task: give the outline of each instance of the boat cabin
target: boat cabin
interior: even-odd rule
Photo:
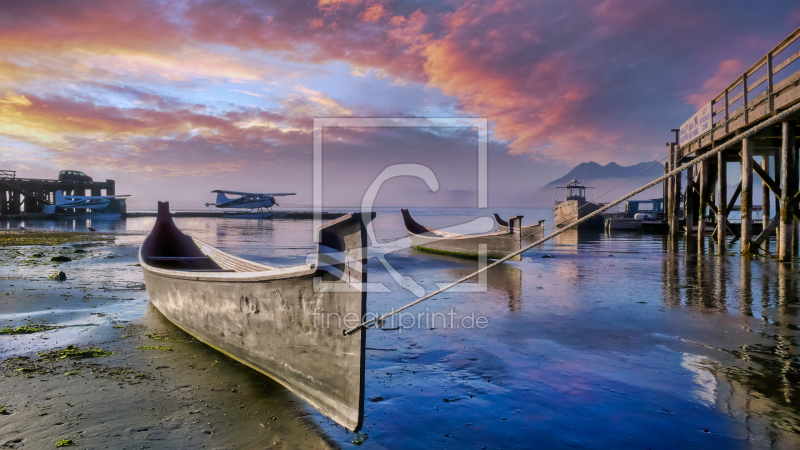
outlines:
[[[663,199],[653,199],[649,200],[627,200],[625,208],[625,215],[633,215],[639,213],[650,214],[652,217],[663,216],[664,212],[664,203]]]
[[[565,187],[557,187],[554,191],[554,203],[556,204],[561,203],[555,199],[556,194],[559,189],[565,189],[565,198],[563,201],[575,200],[579,201],[586,202],[586,190],[589,189],[595,190],[595,202],[596,200],[596,192],[595,188],[591,187],[586,187],[576,180],[578,179],[574,179]]]

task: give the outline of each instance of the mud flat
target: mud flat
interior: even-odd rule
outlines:
[[[56,245],[19,245],[0,248],[0,334],[0,448],[55,448],[56,444],[86,448],[300,448],[319,449],[339,447],[328,440],[310,417],[313,411],[278,384],[202,344],[172,325],[149,305],[135,257],[142,235],[112,235],[101,241],[86,233],[68,233],[47,238]],[[66,281],[54,281],[47,277],[62,270],[67,275]],[[50,262],[54,256],[68,256],[72,261]]]

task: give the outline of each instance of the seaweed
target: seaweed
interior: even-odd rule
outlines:
[[[55,445],[55,447],[60,447],[73,446],[78,445],[69,439],[62,439],[58,441],[57,441]]]
[[[69,358],[76,359],[108,357],[115,353],[97,348],[91,349],[85,349],[75,348],[72,344],[65,349],[57,350],[44,353],[39,353],[38,356],[44,360],[63,359]]]
[[[187,343],[190,341],[186,341],[163,336],[159,336],[154,333],[148,333],[150,334],[146,334],[146,336],[152,339],[157,340],[161,340],[174,342],[183,343]]]
[[[38,324],[28,324],[15,328],[8,326],[3,327],[5,328],[0,328],[0,334],[12,335],[27,334],[35,333],[57,329],[63,327]]]
[[[74,242],[109,241],[115,239],[111,236],[101,235],[85,232],[63,231],[43,231],[21,230],[10,230],[6,231],[0,231],[0,245],[7,246],[22,246],[41,245],[54,246]]]

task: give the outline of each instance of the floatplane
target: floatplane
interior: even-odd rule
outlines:
[[[274,198],[278,196],[282,196],[297,195],[294,193],[254,193],[223,190],[215,190],[210,192],[218,194],[215,203],[205,203],[206,207],[213,206],[220,208],[243,209],[249,210],[248,212],[230,213],[225,212],[224,217],[247,218],[272,218],[281,217],[280,213],[275,213],[272,209],[273,206],[280,206]],[[230,198],[227,194],[240,196],[236,198]]]
[[[55,205],[45,205],[44,210],[45,213],[60,213],[70,209],[81,210],[91,210],[87,213],[81,214],[81,217],[94,218],[117,218],[121,217],[121,213],[110,213],[106,210],[113,200],[118,198],[129,197],[130,195],[85,196],[70,195],[66,195],[60,190],[55,192]]]

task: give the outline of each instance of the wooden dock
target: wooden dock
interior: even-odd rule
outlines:
[[[16,171],[6,170],[0,170],[0,216],[14,216],[22,213],[37,214],[42,213],[45,205],[54,205],[55,192],[61,190],[66,195],[90,195],[94,196],[105,195],[115,195],[115,180],[85,182],[69,181],[62,181],[54,179],[40,179],[16,178]],[[108,212],[124,213],[124,211],[113,211]]]
[[[720,250],[725,248],[727,234],[738,234],[742,241],[742,253],[747,254],[768,247],[769,235],[777,234],[778,260],[787,261],[798,254],[800,215],[798,185],[799,181],[797,136],[800,132],[800,115],[795,114],[766,128],[717,154],[715,158],[700,162],[694,174],[692,166],[686,169],[686,186],[681,185],[681,176],[673,176],[665,184],[668,222],[673,236],[680,232],[680,215],[687,224],[695,224],[698,242],[706,238],[705,226],[711,213],[718,224],[711,237],[717,240]],[[798,28],[706,104],[679,129],[675,129],[675,142],[667,143],[670,157],[664,171],[671,171],[756,127],[800,102],[800,28]],[[727,165],[730,161],[740,163],[741,181],[729,198],[728,192]],[[763,206],[753,209],[753,175],[754,171],[762,183]],[[727,219],[739,200],[741,224],[731,224]],[[762,211],[761,231],[754,232],[752,214],[757,209]],[[686,227],[686,238],[694,239],[692,227]]]

